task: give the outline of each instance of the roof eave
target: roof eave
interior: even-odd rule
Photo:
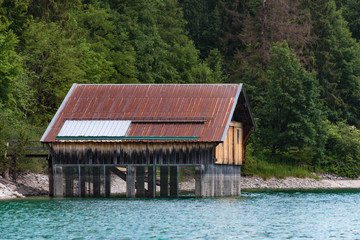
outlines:
[[[253,116],[251,108],[249,104],[249,102],[246,94],[245,89],[242,89],[246,103],[246,105],[248,109],[251,120],[253,125],[253,129],[251,129],[255,131],[256,130],[256,126]]]
[[[230,125],[231,120],[235,110],[236,105],[238,101],[242,88],[243,84],[239,84],[239,86],[234,100],[233,105],[230,112],[226,126],[222,136],[221,141],[222,142],[224,141],[227,134],[228,129]]]

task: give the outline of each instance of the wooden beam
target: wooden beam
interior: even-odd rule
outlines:
[[[117,168],[118,167],[107,167],[108,169],[118,176],[125,181],[127,181],[126,177],[126,173],[125,173]]]

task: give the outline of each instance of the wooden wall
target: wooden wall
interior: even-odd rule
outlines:
[[[146,165],[159,164],[211,164],[215,163],[214,152],[215,145],[208,143],[122,143],[100,142],[65,142],[63,143],[53,143],[50,148],[53,164],[127,164],[142,164]]]
[[[223,143],[219,143],[215,150],[215,158],[217,159],[216,164],[239,165],[241,165],[243,161],[243,153],[244,149],[243,142],[244,144],[243,135],[243,127],[242,123],[231,121],[227,134]]]

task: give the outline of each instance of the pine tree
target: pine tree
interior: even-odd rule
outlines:
[[[274,151],[279,150],[285,150],[291,147],[296,147],[301,148],[315,146],[318,140],[319,124],[323,121],[318,100],[318,90],[315,77],[312,73],[307,72],[301,65],[300,62],[291,51],[286,43],[275,43],[270,50],[271,56],[269,65],[265,75],[267,82],[265,97],[265,103],[260,113],[259,130],[263,144]]]
[[[325,101],[328,111],[328,117],[330,121],[334,122],[345,119],[351,124],[355,124],[356,126],[360,126],[360,111],[358,107],[360,104],[360,84],[359,80],[360,74],[360,70],[359,66],[360,60],[360,46],[351,36],[351,34],[347,27],[347,24],[342,17],[340,12],[336,10],[336,6],[334,0],[320,0],[318,1],[312,1],[309,3],[311,15],[313,22],[312,34],[314,37],[311,46],[315,61],[313,67],[317,72],[317,78],[319,78],[321,98]]]

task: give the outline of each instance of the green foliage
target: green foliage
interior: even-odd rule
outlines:
[[[10,100],[10,96],[13,89],[13,85],[21,73],[22,69],[19,55],[16,53],[15,48],[17,43],[17,39],[15,35],[11,30],[7,30],[5,26],[0,22],[0,82],[0,103],[6,103]]]
[[[136,78],[137,70],[135,66],[136,57],[134,49],[129,41],[128,34],[125,29],[116,27],[116,22],[119,17],[118,13],[108,7],[101,7],[99,2],[95,2],[92,4],[85,4],[82,9],[74,13],[74,22],[70,24],[74,31],[78,31],[85,36],[86,42],[86,46],[95,53],[103,57],[109,64],[105,66],[112,69],[98,71],[98,76],[107,76],[101,79],[101,82],[122,83],[135,83],[139,82]],[[98,64],[84,64],[89,68],[93,68]],[[88,56],[85,60],[90,60],[94,58]],[[93,82],[90,78],[88,82]],[[96,82],[100,82],[99,78]]]
[[[1,147],[6,139],[24,137],[39,138],[69,89],[74,82],[83,83],[244,83],[258,128],[251,141],[261,154],[256,157],[265,172],[274,164],[285,163],[307,169],[320,167],[348,176],[358,176],[357,138],[344,122],[335,126],[335,122],[343,121],[360,128],[360,45],[355,39],[359,40],[359,0],[321,0],[317,1],[287,0],[238,0],[234,1],[216,0],[205,1],[185,0],[150,1],[146,0],[0,0],[0,154],[5,150]],[[41,164],[29,159],[16,169],[31,168]],[[346,153],[342,146],[351,150]],[[332,124],[325,121],[326,116]],[[326,152],[324,146],[327,140]]]
[[[326,146],[326,159],[327,161],[324,167],[327,170],[346,177],[356,178],[360,176],[360,131],[354,126],[350,126],[343,122],[338,122],[340,123],[330,125],[328,134],[329,134]]]
[[[268,147],[273,150],[285,150],[291,147],[298,147],[299,149],[315,146],[317,139],[318,123],[322,121],[322,117],[318,107],[318,91],[314,76],[302,67],[298,59],[296,59],[295,54],[291,53],[286,43],[275,43],[271,49],[272,56],[265,75],[267,82],[266,88],[267,90],[264,97],[265,102],[261,112],[260,111],[259,132],[263,146]]]
[[[25,157],[27,144],[28,142],[28,138],[25,132],[22,129],[17,137],[17,140],[9,151],[9,155],[10,153],[11,155],[10,167],[9,167],[12,174],[12,177],[15,181],[17,178],[17,174],[21,171],[24,166],[23,161],[24,163]]]
[[[246,161],[242,170],[242,175],[249,176],[258,176],[264,179],[268,179],[274,177],[274,178],[283,179],[289,177],[309,178],[313,178],[317,179],[316,175],[315,175],[305,166],[300,166],[289,164],[282,162],[271,160],[269,162],[269,154],[268,156],[261,154],[256,154],[250,145],[247,149],[246,157]],[[288,156],[282,156],[285,157],[289,157],[289,153]],[[291,156],[296,157],[295,154]],[[272,158],[275,157],[271,155]]]
[[[218,42],[220,33],[221,19],[221,15],[224,10],[224,5],[222,1],[216,0],[179,0],[179,4],[182,8],[184,13],[184,17],[187,22],[186,27],[189,33],[189,35],[194,42],[196,46],[200,51],[201,56],[205,59],[209,54],[211,50],[218,47]]]
[[[106,60],[104,54],[92,51],[91,46],[86,41],[63,29],[55,23],[41,22],[32,22],[31,26],[24,32],[25,40],[25,45],[22,53],[25,57],[25,66],[30,77],[32,87],[35,91],[35,97],[37,100],[34,107],[34,115],[39,116],[34,119],[37,124],[48,123],[69,89],[74,82],[81,83],[92,83],[109,82],[109,78],[114,72],[111,62]]]
[[[360,40],[360,1],[358,0],[340,0],[342,1],[337,0],[336,3],[340,5],[342,11],[342,15],[347,22],[349,23],[348,25],[353,37],[358,40]]]
[[[335,122],[341,120],[346,120],[351,124],[360,126],[359,118],[360,118],[359,106],[360,102],[360,84],[359,80],[360,72],[359,64],[360,59],[359,50],[359,44],[353,39],[345,21],[342,16],[340,11],[336,10],[335,2],[332,0],[323,0],[319,1],[311,1],[310,6],[311,17],[314,22],[312,30],[313,39],[310,48],[314,55],[315,60],[313,68],[317,71],[317,76],[319,80],[321,97],[325,102],[328,112],[328,117],[330,121]]]
[[[33,16],[31,16],[27,14],[29,2],[29,0],[24,1],[22,0],[4,0],[0,1],[0,18],[3,23],[18,36],[22,33],[27,26],[30,21],[32,17]]]

